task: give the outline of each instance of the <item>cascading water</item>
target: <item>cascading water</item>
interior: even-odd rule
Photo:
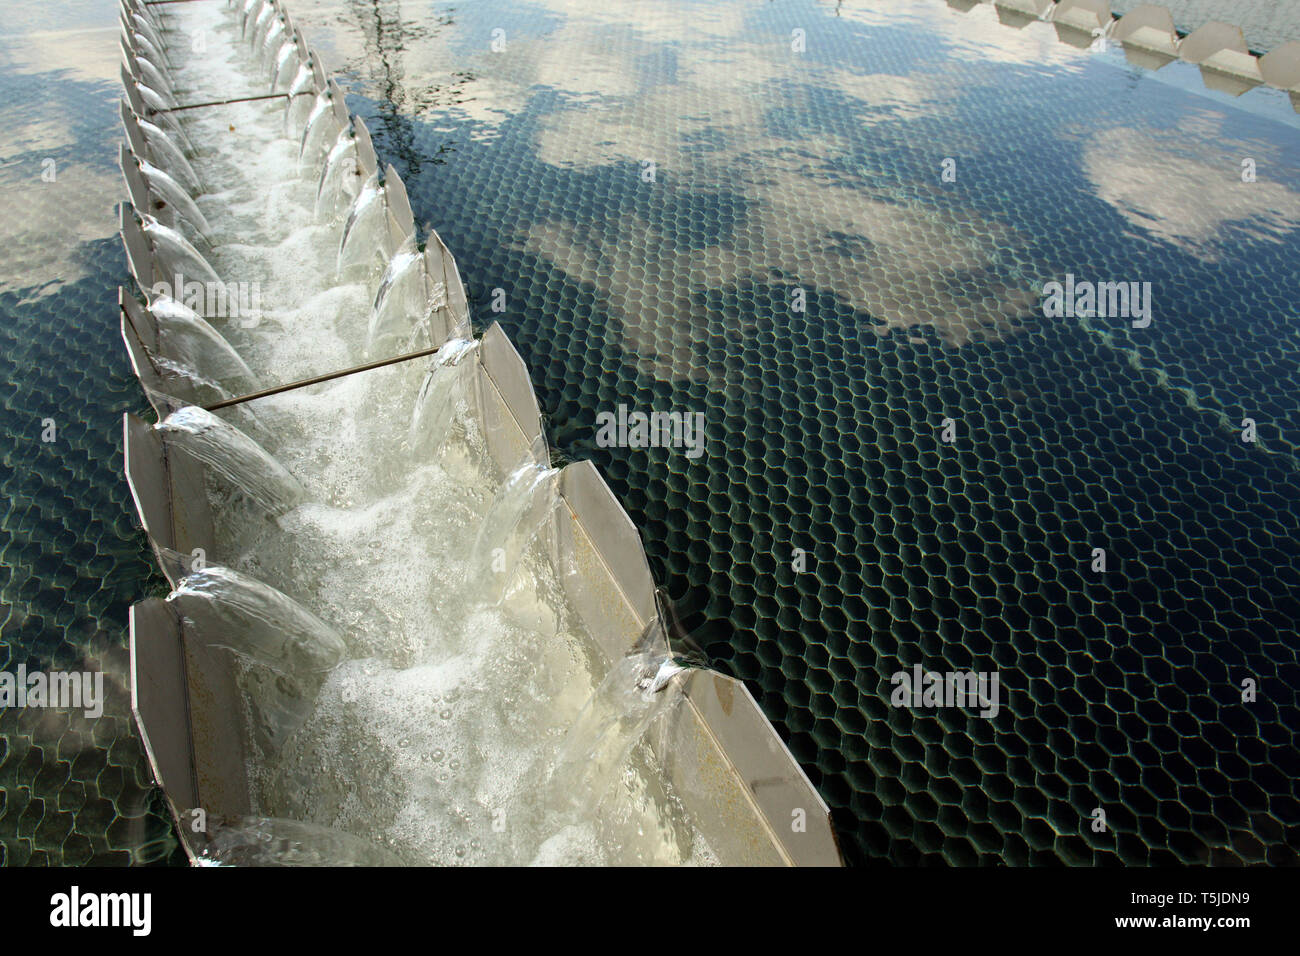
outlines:
[[[172,401],[167,402],[168,407],[175,409],[187,405],[186,398],[207,403],[220,401],[235,397],[235,393],[231,392],[218,381],[206,377],[191,363],[154,353],[151,359],[165,385],[160,395],[171,397]],[[179,388],[175,387],[177,379],[184,384]]]
[[[384,190],[379,183],[377,174],[373,174],[363,184],[352,204],[342,230],[337,260],[337,274],[340,279],[356,277],[368,278],[390,261],[392,253],[387,217],[387,202]]]
[[[170,206],[173,213],[184,225],[190,242],[208,244],[211,228],[206,219],[192,199],[175,179],[146,161],[140,161],[138,167],[148,187],[155,196]]]
[[[654,620],[633,652],[612,666],[567,733],[547,775],[544,802],[563,819],[579,819],[609,791],[633,748],[639,743],[652,723],[679,705],[682,699],[680,684],[671,679],[688,668],[671,655],[658,620]]]
[[[350,129],[343,129],[327,156],[324,169],[319,180],[315,209],[317,219],[336,219],[343,210],[350,207],[361,187],[357,142]]]
[[[224,337],[196,312],[167,295],[157,295],[147,308],[158,332],[157,355],[192,369],[230,394],[246,393],[256,389],[256,378],[245,362]]]
[[[204,190],[201,181],[179,146],[174,143],[170,135],[159,127],[142,118],[137,118],[138,124],[158,166],[167,170],[170,175],[179,181],[191,196],[200,195]]]
[[[339,634],[288,596],[253,578],[226,568],[213,566],[188,574],[166,600],[184,621],[186,641],[229,651],[239,659],[251,727],[250,740],[263,754],[276,753],[312,713],[316,696],[327,674],[342,660],[347,650]]]
[[[318,161],[338,133],[338,124],[333,115],[332,92],[327,90],[318,95],[307,119],[302,137],[299,155],[299,162],[306,175],[319,174]]]
[[[327,673],[343,659],[346,651],[342,636],[289,597],[261,582],[227,568],[211,566],[186,576],[167,599],[187,621],[193,623],[201,639],[211,646],[221,646],[290,676]]]
[[[255,49],[259,44],[265,28],[269,26],[272,20],[278,13],[272,5],[266,4],[259,12],[248,29],[251,33],[251,46]]]
[[[291,38],[286,38],[282,43],[270,66],[269,75],[270,87],[273,92],[283,92],[291,84],[299,69],[301,61],[296,44]]]
[[[235,426],[198,407],[188,406],[171,414],[155,427],[165,445],[178,447],[214,470],[271,516],[279,516],[300,504],[306,496],[300,484],[279,462]]]
[[[175,93],[170,83],[162,72],[147,58],[138,56],[136,60],[140,70],[140,74],[143,84],[156,90],[165,95],[174,106],[175,100]]]
[[[656,644],[607,670],[568,603],[541,533],[563,499],[543,448],[502,480],[482,447],[480,349],[465,326],[442,346],[430,366],[402,364],[259,400],[258,413],[274,424],[259,444],[227,422],[195,407],[180,408],[155,426],[165,445],[186,451],[259,506],[251,511],[220,500],[212,512],[223,567],[191,568],[169,600],[187,622],[189,637],[239,654],[253,764],[248,768],[254,817],[234,823],[209,844],[211,863],[378,863],[386,845],[406,863],[712,863],[712,855],[673,801],[664,802],[649,755],[636,747],[648,725],[682,698],[671,677],[678,665]],[[198,155],[204,178],[221,187],[203,206],[217,226],[207,261],[218,276],[266,275],[269,319],[240,329],[237,355],[203,319],[154,302],[161,351],[227,388],[344,368],[364,349],[375,356],[429,340],[431,311],[446,305],[445,277],[432,281],[414,239],[392,251],[385,191],[374,177],[360,185],[344,223],[335,218],[351,197],[338,180],[348,154],[329,91],[291,98],[283,115],[255,103],[183,114],[194,139],[217,146]],[[293,74],[292,91],[313,89],[312,69],[268,39],[277,21],[270,4],[244,3],[247,51],[194,59],[174,69],[175,86],[216,98],[242,96],[241,77]],[[240,33],[240,15],[205,3],[176,7],[176,29]],[[172,166],[180,151],[155,150],[154,162],[193,192]],[[225,148],[231,126],[239,131],[241,146]],[[579,795],[579,799],[539,799],[539,792]]]
[[[158,64],[166,62],[155,39],[151,39],[152,31],[147,29],[142,32],[140,28],[144,25],[144,21],[138,17],[133,17],[135,28],[132,38],[138,52]]]
[[[389,344],[414,348],[428,343],[428,319],[430,307],[423,254],[417,249],[413,241],[409,240],[392,258],[385,271],[376,294],[367,333],[367,353],[376,354]]]
[[[300,141],[306,125],[316,103],[316,98],[311,94],[314,88],[314,73],[309,63],[305,62],[299,65],[288,89],[289,105],[285,115],[283,129],[286,137]]]
[[[216,273],[208,262],[181,233],[159,222],[151,216],[141,215],[141,229],[151,243],[156,260],[168,276],[179,276],[209,284],[211,288],[223,287]],[[183,280],[181,289],[176,290],[178,294],[183,294]]]
[[[282,40],[285,34],[285,25],[283,19],[277,18],[268,28],[265,32],[258,48],[259,52],[258,56],[261,63],[266,64],[273,61],[274,56],[278,51]]]
[[[476,390],[478,381],[479,341],[469,339],[452,339],[445,343],[434,356],[417,396],[409,431],[409,445],[416,460],[438,455],[459,423],[464,429],[478,409]]]
[[[132,13],[130,18],[135,32],[147,38],[153,53],[159,63],[164,63],[168,62],[163,51],[163,45],[160,34],[148,20],[136,13]]]
[[[484,601],[498,605],[508,594],[522,556],[537,539],[544,526],[552,521],[561,502],[558,489],[559,470],[530,460],[508,475],[482,521],[466,569],[467,578],[480,582]]]
[[[175,103],[170,95],[154,89],[145,82],[137,82],[137,90],[143,102],[152,110],[163,113],[175,107]]]

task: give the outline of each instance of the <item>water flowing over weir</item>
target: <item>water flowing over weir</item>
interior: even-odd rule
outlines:
[[[224,822],[200,837],[179,828],[192,859],[207,864],[838,863],[826,809],[741,684],[682,662],[671,651],[637,532],[590,462],[552,468],[525,365],[498,325],[475,339],[455,260],[435,233],[420,245],[403,185],[391,166],[381,171],[367,132],[283,8],[270,0],[151,5],[124,0],[124,170],[135,211],[123,211],[123,242],[144,300],[122,293],[123,339],[160,422],[152,427],[126,416],[126,471],[145,528],[174,589],[166,601],[144,601],[132,610],[133,704],[155,771],[177,816],[198,806]],[[183,293],[188,283],[257,285],[260,307],[244,312]],[[351,367],[434,345],[435,355],[349,373]],[[202,31],[208,52],[187,60],[188,38]],[[243,395],[305,379],[313,383],[243,400]]]

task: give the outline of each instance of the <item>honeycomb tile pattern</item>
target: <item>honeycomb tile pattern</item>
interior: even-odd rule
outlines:
[[[654,568],[719,666],[745,679],[830,804],[851,863],[1295,863],[1299,846],[1296,507],[1297,347],[1296,128],[1269,114],[1267,93],[1249,93],[1237,107],[1166,82],[1101,59],[1033,61],[1020,33],[959,39],[940,0],[894,5],[748,7],[724,1],[691,18],[667,5],[631,31],[603,23],[575,36],[562,10],[495,2],[405,16],[394,2],[347,9],[300,0],[293,12],[352,63],[353,102],[409,185],[417,216],[434,224],[456,254],[481,321],[501,320],[527,360],[560,452],[596,460],[641,529]],[[176,848],[128,721],[124,620],[129,602],[158,591],[121,477],[120,412],[144,408],[118,342],[112,289],[125,274],[103,196],[117,195],[115,81],[16,73],[1,76],[6,127],[23,133],[0,179],[9,264],[0,271],[7,507],[0,538],[1,667],[105,668],[110,695],[103,720],[29,711],[0,713],[0,842],[6,864],[177,862]],[[1016,319],[1019,331],[953,341],[1007,310],[1005,292],[1065,274],[1154,282],[1158,318],[1147,331],[1112,321]],[[703,55],[724,63],[740,49],[785,56],[792,28],[807,30],[810,77],[757,75],[760,126],[741,125],[688,79]],[[888,676],[912,665],[999,671],[1005,692],[997,718],[890,708]],[[595,413],[617,406],[706,411],[707,454],[595,447]],[[1243,147],[1261,158],[1263,197],[1245,217],[1197,160],[1214,140],[1235,166]],[[595,102],[620,120],[583,145],[598,161],[555,151],[554,125]],[[976,247],[975,266],[908,270],[882,239],[895,222],[918,238],[892,242],[919,256],[938,239],[954,262]],[[40,160],[51,156],[84,187],[32,210]],[[1124,187],[1107,155],[1179,184],[1183,200]],[[860,214],[864,198],[892,213],[855,230],[824,227]],[[889,78],[858,89],[821,83],[829,69]],[[626,67],[584,86],[593,47]],[[523,56],[486,56],[487,36],[501,25]],[[1261,445],[1245,446],[1232,426],[1248,415],[1260,423]],[[937,180],[937,161],[951,151],[962,169],[956,184]],[[53,447],[34,438],[49,407],[62,436]],[[573,75],[545,73],[532,37]],[[958,422],[955,445],[937,440],[943,417]],[[1257,679],[1259,700],[1243,707],[1239,684]],[[1086,825],[1096,806],[1108,810],[1108,833]],[[46,125],[52,95],[70,130]],[[1096,546],[1110,555],[1104,576],[1089,570]],[[507,290],[507,312],[490,313],[492,289]],[[659,160],[656,182],[643,181],[643,156]],[[792,290],[807,290],[807,311],[791,311]]]
[[[122,477],[121,414],[145,404],[125,358],[115,317],[117,284],[127,275],[110,205],[119,192],[115,160],[115,86],[52,72],[0,74],[0,123],[17,137],[0,173],[0,228],[6,254],[0,276],[0,420],[7,437],[0,480],[5,507],[0,527],[0,670],[104,671],[104,715],[91,720],[80,711],[29,708],[0,710],[0,861],[7,865],[123,865],[175,861],[177,844],[130,720],[126,623],[129,604],[159,587]],[[44,419],[55,421],[55,441],[42,442]],[[54,160],[55,181],[41,179],[46,159]]]
[[[832,808],[851,864],[1296,863],[1300,843],[1297,640],[1297,403],[1297,127],[1283,98],[1256,90],[1236,108],[1175,63],[1159,79],[1124,66],[1121,56],[1059,51],[1049,63],[1018,30],[961,37],[938,0],[908,5],[858,4],[837,20],[829,7],[714,5],[685,53],[672,8],[623,30],[597,23],[591,41],[637,78],[609,93],[546,73],[538,49],[566,64],[584,62],[583,21],[503,3],[475,5],[404,53],[401,17],[342,14],[315,35],[352,64],[352,101],[406,181],[418,219],[432,222],[456,255],[481,322],[500,320],[525,356],[560,453],[595,459],[640,528],[653,568],[719,666],[746,680]],[[1069,274],[1153,283],[1156,320],[1145,330],[1121,319],[1045,319],[1027,308],[1005,329],[978,317],[1002,312],[1006,290]],[[781,58],[797,26],[818,69],[884,76],[867,105],[816,77],[755,80],[761,127],[736,125],[736,102],[686,80],[712,54],[735,65],[744,46]],[[597,448],[595,413],[618,406],[706,411],[708,451],[694,463],[677,450]],[[889,706],[890,675],[918,663],[931,670],[999,671],[1003,708],[992,720],[961,709],[910,711]],[[910,272],[879,247],[892,242],[922,256],[938,239],[955,263],[966,246],[982,249],[982,265]],[[1241,154],[1267,156],[1270,210],[1231,191]],[[857,233],[817,228],[858,214],[864,201],[885,203],[890,215]],[[522,52],[494,59],[484,48],[494,25]],[[557,128],[597,155],[555,155]],[[953,153],[963,170],[954,184],[939,180],[940,159]],[[1241,418],[1260,422],[1260,444],[1240,441]],[[472,78],[454,89],[442,69],[454,61]],[[729,14],[740,27],[710,40],[709,29]],[[771,208],[792,210],[783,234],[772,226]],[[957,442],[939,440],[944,417],[957,422]],[[1091,571],[1094,547],[1108,553],[1106,573]],[[658,158],[656,182],[645,182],[643,156]],[[1258,682],[1258,700],[1241,703],[1245,678]],[[882,296],[867,288],[877,270],[890,279]],[[506,290],[506,312],[489,311],[495,288]],[[1096,807],[1107,811],[1106,833],[1088,825]],[[791,310],[792,290],[806,290],[807,311]],[[1177,182],[1175,202],[1149,184]]]

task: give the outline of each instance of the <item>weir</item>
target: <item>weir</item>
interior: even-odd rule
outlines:
[[[1300,44],[1292,40],[1266,52],[1251,50],[1239,26],[1216,20],[1204,22],[1188,33],[1178,31],[1169,8],[1158,3],[1134,2],[1112,4],[1111,0],[946,0],[951,7],[968,12],[980,6],[992,6],[1000,23],[1019,30],[1036,22],[1051,23],[1059,41],[1080,48],[1103,47],[1111,40],[1120,44],[1128,62],[1145,69],[1158,70],[1177,59],[1198,65],[1205,87],[1236,96],[1264,83],[1288,92],[1294,109],[1300,113],[1300,69],[1296,65]],[[1224,3],[1221,10],[1228,13],[1232,6]]]
[[[368,135],[281,4],[273,0],[152,5],[123,0],[123,171],[132,205],[120,218],[129,265],[145,301],[121,292],[122,338],[159,422],[125,416],[125,471],[140,517],[172,593],[131,608],[132,711],[188,855],[197,865],[670,863],[839,865],[840,857],[826,806],[743,684],[673,654],[638,531],[590,461],[553,468],[526,365],[498,323],[475,339],[456,261],[435,232],[419,241],[405,188],[391,165],[382,172]],[[264,307],[252,323],[161,293],[184,280],[261,282]],[[209,51],[188,61],[188,38],[202,29]]]

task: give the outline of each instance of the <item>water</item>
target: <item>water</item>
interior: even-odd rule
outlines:
[[[172,136],[154,124],[144,119],[139,119],[138,123],[147,143],[157,162],[193,196],[203,192],[203,186],[192,166],[180,148],[173,140]]]
[[[558,753],[549,768],[543,790],[543,803],[556,809],[563,819],[579,820],[611,790],[622,767],[654,721],[665,717],[684,700],[680,684],[672,679],[687,669],[670,655],[657,620],[646,630],[649,638],[611,668],[568,731]]]
[[[243,700],[226,703],[247,710],[250,741],[261,755],[276,754],[312,714],[325,675],[342,661],[347,650],[341,635],[291,598],[250,576],[221,567],[213,566],[191,571],[166,600],[184,620],[186,641],[231,651],[239,660]]]
[[[293,81],[298,74],[302,64],[295,44],[290,40],[285,40],[271,63],[269,71],[272,91],[282,92],[290,90],[293,86]]]
[[[346,652],[342,637],[304,608],[281,593],[251,578],[228,569],[214,566],[187,575],[167,599],[194,628],[196,637],[211,646],[221,646],[291,676],[327,672],[339,664]]]
[[[147,58],[137,57],[137,61],[139,65],[142,85],[153,88],[167,97],[167,106],[176,106],[175,94],[163,73],[151,62]]]
[[[185,277],[185,281],[196,280],[216,287],[221,285],[220,279],[206,260],[183,235],[171,228],[163,225],[148,215],[143,214],[141,228],[152,246],[157,264],[170,276]]]
[[[537,782],[574,772],[555,763],[564,734],[581,715],[623,703],[612,691],[597,692],[604,672],[565,600],[543,548],[536,556],[538,515],[556,508],[555,471],[540,464],[547,492],[518,508],[511,490],[494,506],[495,469],[484,453],[477,396],[478,342],[453,338],[431,362],[401,365],[258,401],[265,448],[218,415],[184,407],[156,426],[164,441],[200,459],[213,474],[217,548],[227,566],[193,570],[168,600],[184,614],[189,639],[231,649],[244,663],[238,675],[247,703],[250,795],[257,816],[349,832],[412,863],[651,862],[713,861],[676,806],[644,786],[657,776],[648,750],[629,763],[637,739],[624,730],[605,763],[608,774],[629,773],[611,797],[551,811],[537,803]],[[335,282],[344,208],[325,201],[353,145],[344,131],[317,187],[304,171],[275,111],[251,106],[231,109],[257,160],[208,152],[199,165],[214,190],[203,200],[214,230],[210,262],[228,282],[254,268],[270,282],[265,322],[225,325],[250,373],[262,376],[310,336],[310,358],[403,341],[426,326],[431,304],[423,254],[408,244],[381,277],[361,271],[357,282]],[[504,601],[494,578],[466,577],[464,557],[473,553],[484,526],[509,554],[511,591]],[[197,89],[228,78],[228,69],[203,60],[177,70],[177,81]],[[229,485],[278,521],[230,506]],[[196,26],[210,24],[215,12],[196,9],[177,12]]]
[[[155,31],[140,17],[132,14],[132,21],[136,29],[133,36],[137,50],[143,56],[157,63],[167,63],[166,59],[159,49],[160,42]]]
[[[253,391],[256,386],[255,376],[229,342],[195,311],[166,295],[153,297],[147,309],[158,329],[157,353],[196,371],[202,369],[205,376],[229,393],[241,394]]]
[[[284,120],[284,130],[287,137],[300,139],[317,105],[317,96],[312,93],[314,86],[314,74],[309,64],[303,64],[298,69],[288,90],[290,101]]]
[[[1294,645],[1294,479],[1223,430],[1253,412],[1271,449],[1296,431],[1291,305],[1296,301],[1294,123],[1264,89],[1235,100],[1205,92],[1197,72],[1175,63],[1155,75],[1058,45],[1049,27],[1002,28],[987,5],[963,15],[938,2],[656,5],[608,11],[550,2],[409,9],[390,0],[325,17],[309,0],[292,8],[311,38],[350,67],[351,98],[408,184],[418,221],[433,221],[457,255],[478,315],[498,287],[507,292],[502,322],[527,361],[560,453],[595,459],[643,532],[653,565],[714,657],[747,681],[833,807],[851,861],[972,863],[1295,859],[1280,822],[1233,795],[1259,787],[1279,821],[1295,820],[1290,752],[1261,742],[1294,734],[1294,689],[1276,650]],[[71,668],[88,656],[123,676],[125,605],[159,586],[131,520],[116,447],[120,411],[143,408],[112,324],[113,284],[126,278],[105,197],[122,193],[116,172],[114,11],[77,9],[62,24],[106,31],[44,40],[42,23],[17,13],[1,84],[14,161],[3,175],[7,261],[0,273],[10,434],[31,435],[32,408],[81,407],[54,447],[16,441],[6,476],[4,652]],[[123,679],[109,693],[117,729],[110,749],[86,727],[53,729],[4,713],[7,820],[26,813],[37,829],[0,831],[7,862],[150,862],[173,851],[129,727]],[[1158,280],[1161,311],[1150,334],[1039,323],[959,346],[954,314],[994,315],[1007,294],[1063,273]],[[244,353],[254,331],[212,320],[267,385],[362,355],[373,282],[314,302],[335,324],[307,340],[292,309],[267,309],[280,338]],[[1034,702],[995,726],[886,708],[887,674],[919,660],[1004,669],[1013,700]],[[201,167],[214,190],[197,202],[224,237],[283,214],[288,244],[312,238],[309,210],[244,182],[296,157],[296,148],[244,157],[249,169]],[[591,414],[618,404],[707,410],[710,450],[693,466],[669,449],[598,448]],[[331,441],[296,427],[318,502],[366,501],[370,473],[331,462]],[[1087,807],[1055,794],[1088,792],[1098,774],[1114,781],[1113,799],[1145,827],[1109,842],[1076,826]],[[265,279],[268,302],[297,303],[295,279],[262,273],[256,249],[224,248],[218,272]],[[1278,710],[1239,715],[1216,696],[1238,671],[1259,674]],[[1190,808],[1191,826],[1159,825],[1149,803],[1209,789],[1229,796]],[[936,416],[956,403],[969,447],[943,458],[929,452]],[[187,120],[200,146],[259,114],[253,109]],[[1097,581],[1073,570],[1101,536],[1124,570]],[[375,436],[330,413],[383,466],[407,428]],[[535,859],[582,859],[588,844],[566,832],[546,840]],[[39,753],[80,754],[68,781],[37,771]],[[509,56],[490,55],[481,39],[503,21],[512,25]],[[414,395],[424,369],[383,378],[392,395]],[[964,832],[914,807],[962,805]],[[383,510],[354,518],[350,534],[374,542]],[[37,189],[28,173],[52,156],[60,181]],[[1263,156],[1261,182],[1241,185],[1239,160]],[[809,55],[789,56],[789,30],[808,31]],[[106,845],[108,824],[125,817],[133,834]],[[958,159],[958,183],[938,181],[939,160]],[[811,314],[789,309],[792,287],[807,291]],[[351,393],[349,401],[389,401],[379,388]],[[219,96],[249,92],[236,71]],[[642,181],[642,160],[657,160],[656,184]],[[419,534],[451,518],[431,509]],[[287,125],[300,144],[305,115]]]
[[[385,271],[375,298],[369,325],[367,351],[375,353],[396,346],[399,350],[419,347],[422,332],[427,342],[427,321],[429,310],[429,297],[423,253],[410,240],[394,254]]]
[[[166,111],[172,109],[177,105],[171,96],[150,87],[144,81],[138,84],[138,91],[142,100],[147,108],[166,115]]]
[[[442,345],[431,361],[417,397],[410,423],[409,444],[416,456],[438,455],[444,450],[448,439],[457,429],[473,428],[474,417],[481,412],[481,403],[477,394],[479,386],[479,342],[471,339],[452,339]]]
[[[276,16],[269,24],[264,32],[259,33],[260,38],[256,44],[257,56],[263,65],[277,53],[285,36],[284,21]]]
[[[163,383],[162,389],[145,386],[152,403],[159,403],[171,413],[180,409],[192,401],[214,402],[236,397],[218,382],[205,376],[189,363],[168,358],[157,354],[152,361]]]
[[[332,106],[332,94],[327,90],[317,95],[303,130],[299,155],[302,168],[308,173],[317,172],[316,161],[327,148],[338,131],[338,124],[333,115]]]
[[[142,36],[147,39],[146,52],[158,62],[171,64],[165,53],[165,43],[162,39],[162,35],[151,21],[136,13],[130,13],[130,21],[138,36]]]
[[[358,162],[357,146],[350,129],[344,129],[329,152],[319,182],[316,200],[316,215],[318,219],[334,219],[350,208],[360,191],[362,184]]]
[[[154,427],[166,448],[176,447],[208,466],[272,517],[279,516],[300,504],[307,494],[301,485],[272,455],[236,427],[213,414],[195,406],[187,406],[172,413]]]
[[[206,845],[199,860],[200,866],[391,866],[400,864],[400,860],[386,849],[349,834],[292,820],[250,817],[229,821],[209,819]]]
[[[171,175],[146,161],[140,161],[139,168],[151,191],[170,205],[174,214],[178,215],[191,231],[187,238],[192,241],[202,241],[206,243],[211,229],[201,211],[187,192]]]
[[[1050,24],[1008,29],[987,3],[963,13],[938,0],[750,5],[729,0],[620,7],[496,1],[410,10],[393,2],[310,25],[308,34],[348,64],[349,98],[405,181],[418,222],[431,221],[456,255],[478,318],[503,289],[501,321],[527,362],[558,453],[595,460],[642,533],[653,569],[717,665],[744,679],[834,811],[850,862],[979,864],[1294,861],[1296,754],[1246,739],[1295,736],[1297,699],[1288,650],[1296,645],[1296,473],[1284,458],[1300,424],[1295,313],[1300,294],[1298,119],[1285,94],[1261,88],[1236,99],[1207,91],[1196,68],[1176,62],[1153,74],[1128,66],[1120,50],[1085,52],[1058,42]],[[1007,693],[997,720],[891,708],[889,677],[919,662],[936,669],[1000,670]],[[1156,316],[1145,332],[1122,320],[1047,321],[1034,308],[1034,287],[1069,272],[1102,280],[1153,281]],[[707,450],[694,462],[679,449],[601,447],[595,415],[623,403],[636,410],[704,410]],[[1262,823],[1261,803],[1231,798],[1190,807],[1186,825],[1159,818],[1154,806],[1203,789],[1208,776],[1222,794],[1257,786],[1288,823]],[[1098,778],[1136,828],[1120,837],[1080,828]],[[1227,688],[1238,672],[1259,674],[1285,704],[1268,715],[1236,709]],[[1267,423],[1253,447],[1239,440],[1245,417]],[[509,34],[503,55],[481,40],[499,25]],[[1089,571],[1094,546],[1113,559],[1105,576]],[[955,446],[936,440],[946,417],[959,423]],[[1243,156],[1270,172],[1242,184]],[[790,51],[792,29],[805,31],[806,53]],[[943,160],[955,159],[956,181],[943,181]]]
[[[395,251],[390,248],[390,233],[387,221],[387,195],[379,184],[377,174],[372,174],[361,187],[348,213],[341,236],[338,254],[337,271],[340,278],[358,276],[366,279],[375,269],[383,269]]]
[[[559,471],[531,460],[510,473],[498,491],[478,531],[466,570],[467,580],[483,582],[485,600],[498,605],[509,590],[522,557],[546,527],[550,525],[562,503],[559,494]]]

